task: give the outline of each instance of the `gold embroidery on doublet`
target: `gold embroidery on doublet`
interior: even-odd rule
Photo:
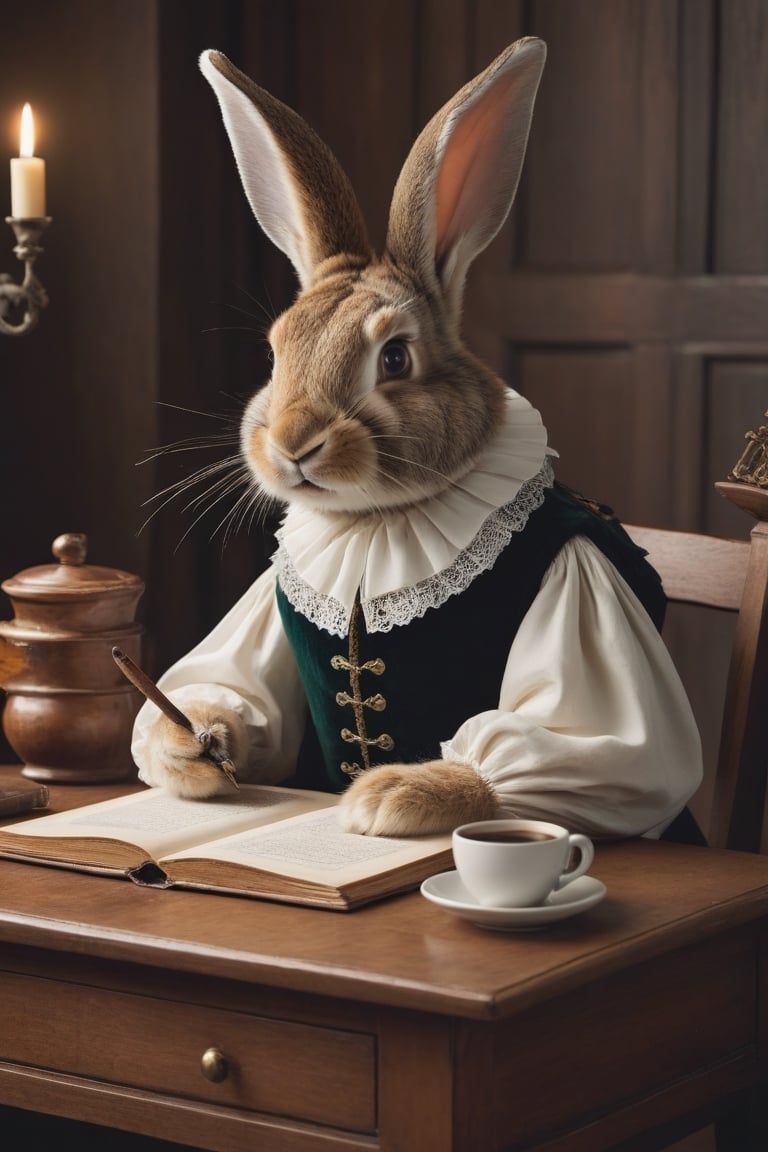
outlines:
[[[345,726],[340,731],[340,736],[345,742],[359,744],[363,767],[355,762],[342,762],[340,766],[342,771],[353,779],[371,766],[369,748],[376,747],[389,752],[394,746],[394,740],[389,734],[383,733],[373,738],[369,737],[366,721],[365,708],[382,713],[387,703],[385,698],[380,692],[363,698],[360,681],[362,672],[369,672],[379,677],[385,670],[385,663],[380,657],[359,664],[359,624],[360,606],[358,597],[353,607],[348,634],[348,656],[336,655],[331,658],[331,666],[336,670],[349,671],[350,691],[337,691],[336,702],[341,707],[352,706],[356,732]]]

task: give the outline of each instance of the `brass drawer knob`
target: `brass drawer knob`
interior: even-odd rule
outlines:
[[[215,1047],[211,1047],[203,1053],[201,1060],[201,1069],[203,1076],[211,1082],[218,1083],[225,1080],[229,1071],[226,1059],[221,1051]]]

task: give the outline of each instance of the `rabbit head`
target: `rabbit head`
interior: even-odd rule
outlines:
[[[414,503],[455,483],[470,470],[501,421],[506,386],[461,343],[460,320],[464,282],[470,263],[496,235],[508,215],[517,187],[546,50],[542,41],[528,37],[510,46],[482,73],[462,88],[426,125],[407,157],[394,191],[384,252],[374,255],[354,192],[334,156],[300,116],[255,84],[218,51],[206,51],[200,66],[217,96],[247,198],[262,229],[292,262],[301,286],[296,300],[274,323],[268,335],[274,356],[271,380],[250,400],[241,425],[241,449],[258,489],[277,500],[323,511],[360,512]]]

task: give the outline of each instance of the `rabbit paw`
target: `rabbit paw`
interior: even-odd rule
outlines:
[[[414,765],[390,765],[373,768],[354,780],[340,800],[339,813],[343,827],[350,832],[383,836],[403,836],[446,833],[464,822],[492,818],[498,815],[498,802],[491,786],[467,765],[438,760]]]
[[[245,724],[236,712],[201,703],[184,706],[185,713],[192,722],[194,731],[189,731],[161,715],[147,732],[147,761],[144,772],[146,781],[154,787],[161,787],[181,798],[201,800],[232,792],[237,770],[244,766],[247,749],[247,736]],[[217,759],[205,754],[208,749],[215,750]]]

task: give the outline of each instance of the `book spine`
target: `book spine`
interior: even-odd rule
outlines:
[[[0,789],[0,816],[10,816],[27,812],[34,809],[47,807],[49,800],[49,794],[47,786],[39,785],[28,788],[10,788]]]

